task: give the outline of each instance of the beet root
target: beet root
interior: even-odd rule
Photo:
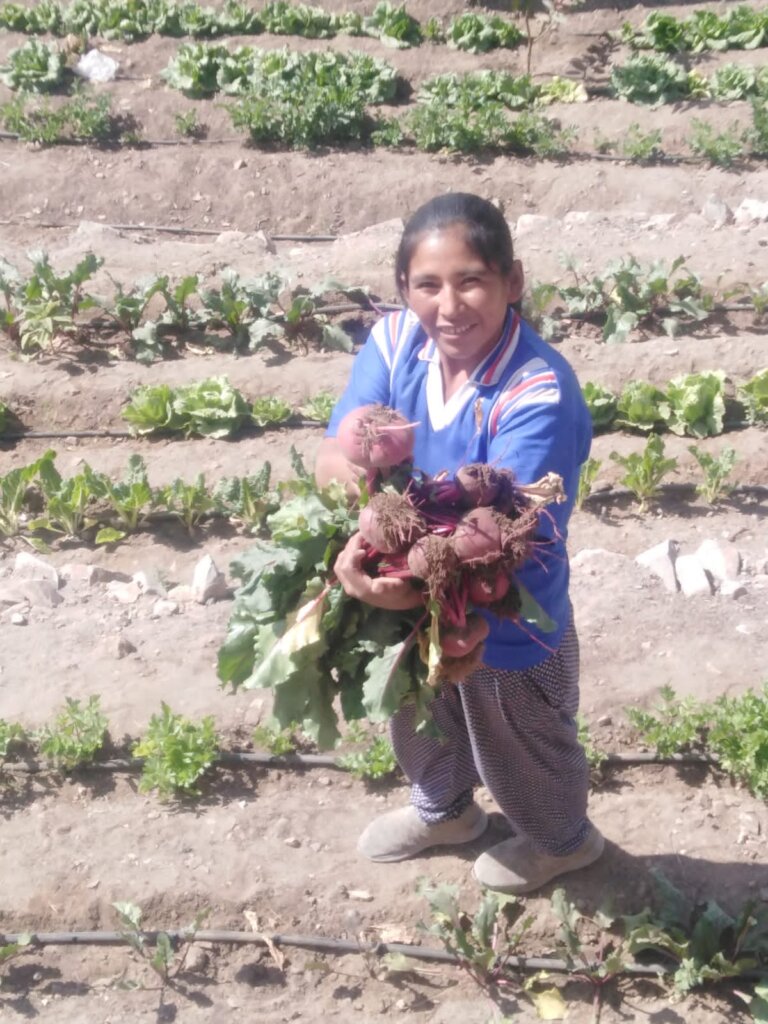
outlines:
[[[371,404],[354,409],[343,418],[338,428],[337,439],[340,448],[345,457],[354,464],[368,470],[392,467],[412,458],[415,438],[414,424],[408,423],[402,415],[395,410],[381,404]]]
[[[407,550],[426,533],[427,527],[423,518],[404,496],[393,492],[382,492],[374,495],[360,513],[359,522],[359,530],[364,539],[374,548],[382,554],[395,554]]]
[[[440,600],[440,596],[453,580],[457,572],[458,562],[450,539],[436,534],[427,533],[413,544],[408,553],[407,559],[409,569],[414,576],[426,582],[430,595],[433,599]]]

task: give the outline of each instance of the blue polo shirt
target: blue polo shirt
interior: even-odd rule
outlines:
[[[485,644],[484,662],[492,668],[514,670],[536,665],[558,647],[570,620],[569,571],[566,549],[567,526],[577,489],[580,466],[588,458],[593,426],[576,377],[568,362],[510,308],[499,342],[458,391],[445,402],[437,348],[409,309],[388,315],[378,322],[354,362],[350,380],[332,415],[326,435],[335,437],[340,420],[356,406],[378,402],[396,409],[410,421],[416,422],[414,465],[431,476],[445,470],[452,476],[460,466],[478,461],[512,470],[520,483],[532,483],[551,471],[562,477],[567,499],[563,504],[545,506],[534,556],[515,574],[556,624],[555,632],[543,633],[528,623],[516,623],[486,614],[492,630]]]

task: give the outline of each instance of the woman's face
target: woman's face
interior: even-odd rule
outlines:
[[[441,357],[471,370],[490,352],[499,340],[509,305],[521,299],[524,276],[519,261],[515,261],[511,272],[507,276],[493,266],[489,266],[467,245],[462,227],[458,225],[426,233],[414,248],[408,271],[408,278],[403,284],[403,296],[427,333],[435,342]]]

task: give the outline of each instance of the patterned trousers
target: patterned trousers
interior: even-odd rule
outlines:
[[[539,849],[555,855],[568,854],[583,842],[590,828],[586,813],[589,773],[586,757],[578,739],[575,719],[579,698],[579,643],[572,621],[557,651],[532,668],[513,672],[482,667],[458,685],[446,684],[430,706],[441,738],[414,731],[414,706],[405,705],[391,720],[391,736],[398,762],[412,784],[411,801],[425,822],[434,823],[459,817],[471,803],[473,787],[484,784],[516,831],[526,834]]]

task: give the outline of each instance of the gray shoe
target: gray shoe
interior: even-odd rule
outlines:
[[[404,807],[385,813],[370,823],[360,836],[357,846],[358,852],[374,862],[393,862],[408,859],[433,846],[456,845],[472,841],[481,835],[486,828],[488,819],[485,812],[474,802],[461,816],[455,819],[433,824],[424,823],[413,806]]]
[[[586,867],[598,859],[603,852],[604,840],[598,829],[593,826],[586,839],[573,853],[562,856],[555,856],[537,850],[528,838],[522,835],[516,835],[495,845],[476,860],[473,870],[474,877],[484,887],[505,893],[522,894],[536,890],[554,878],[560,875]]]

